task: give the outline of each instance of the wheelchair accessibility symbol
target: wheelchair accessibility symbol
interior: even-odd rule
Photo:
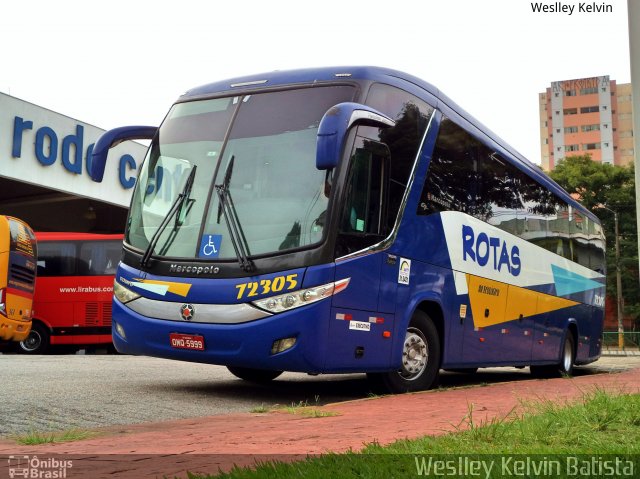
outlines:
[[[222,235],[217,235],[205,234],[202,239],[199,252],[199,257],[204,258],[217,258],[219,254],[220,247],[222,239]]]

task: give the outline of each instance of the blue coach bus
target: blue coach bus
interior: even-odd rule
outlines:
[[[605,294],[604,236],[598,219],[538,169],[430,84],[401,72],[372,66],[281,71],[218,82],[188,90],[171,108],[160,127],[124,127],[106,132],[93,149],[92,178],[101,181],[109,147],[128,139],[149,138],[150,147],[138,175],[125,232],[123,256],[116,275],[113,311],[113,341],[119,352],[223,365],[241,379],[269,381],[284,371],[319,373],[365,372],[376,387],[397,393],[433,387],[441,369],[470,371],[489,366],[529,366],[534,374],[571,373],[574,364],[589,364],[600,356]]]

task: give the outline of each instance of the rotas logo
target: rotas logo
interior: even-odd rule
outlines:
[[[482,267],[491,267],[498,272],[507,271],[517,277],[520,273],[522,265],[519,248],[514,245],[510,247],[505,240],[497,236],[490,236],[484,232],[477,234],[471,226],[466,225],[462,225],[462,252],[464,261],[470,260]]]

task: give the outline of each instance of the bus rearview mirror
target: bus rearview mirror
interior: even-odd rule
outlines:
[[[92,153],[90,167],[90,175],[93,181],[98,182],[102,181],[109,149],[125,141],[132,140],[152,139],[155,135],[157,131],[157,127],[149,126],[125,126],[106,131],[96,142]]]
[[[333,106],[325,113],[320,123],[317,136],[316,161],[316,167],[320,170],[327,170],[336,167],[340,159],[345,138],[351,127],[358,125],[363,125],[381,128],[386,128],[395,126],[395,121],[378,111],[365,105],[351,102],[345,102]]]

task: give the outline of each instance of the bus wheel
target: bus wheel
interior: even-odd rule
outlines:
[[[573,372],[573,368],[575,360],[575,340],[572,331],[567,331],[561,352],[560,362],[558,364],[549,366],[530,366],[530,372],[535,377],[543,378],[563,376],[571,376]]]
[[[561,361],[558,367],[558,372],[562,375],[571,376],[573,372],[573,368],[575,360],[575,347],[573,333],[567,330],[567,332],[563,346],[562,355]]]
[[[48,351],[50,344],[50,335],[46,327],[39,323],[34,322],[30,332],[26,339],[20,342],[18,346],[18,352],[29,354],[43,354]]]
[[[381,387],[388,392],[395,393],[403,393],[429,389],[436,385],[440,366],[440,342],[437,330],[431,319],[425,312],[417,310],[407,329],[403,345],[401,369],[392,372],[368,374],[373,387]]]
[[[266,370],[249,368],[238,367],[234,367],[228,366],[227,368],[232,374],[241,379],[252,382],[256,382],[260,383],[264,382],[268,382],[272,380],[281,375],[283,371]]]

